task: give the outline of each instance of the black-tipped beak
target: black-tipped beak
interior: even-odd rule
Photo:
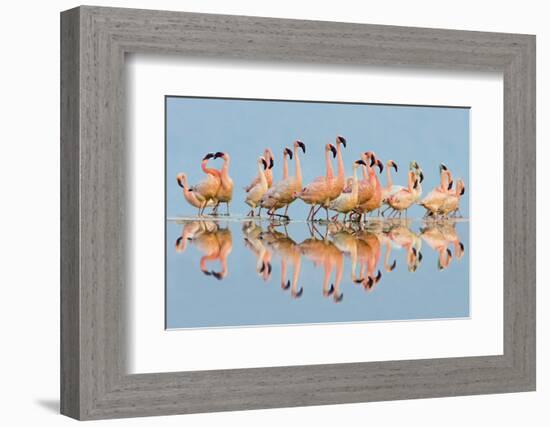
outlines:
[[[338,295],[335,294],[334,299],[334,300],[336,303],[340,303],[343,299],[343,293],[342,293]]]
[[[301,141],[297,141],[298,146],[301,148],[304,154],[306,153],[306,148],[305,144]]]
[[[281,284],[281,288],[285,290],[289,289],[291,285],[290,280],[287,280],[286,284],[284,283]]]
[[[204,158],[203,159],[203,160],[207,160],[213,158],[215,156],[214,153],[209,153],[207,154],[206,154]]]
[[[419,174],[420,182],[421,183],[422,183],[424,179],[424,176],[421,170]]]
[[[293,296],[296,298],[300,298],[302,296],[303,292],[303,287],[301,287],[299,291],[296,292]]]
[[[285,148],[285,153],[288,154],[289,157],[292,161],[293,155],[292,150],[288,149],[290,148]]]
[[[223,278],[222,273],[218,272],[216,272],[212,271],[211,274],[218,280],[224,279]]]
[[[440,167],[441,169],[445,171],[449,170],[448,169],[446,165],[442,163],[441,162]]]
[[[382,276],[381,272],[382,271],[378,270],[377,275],[375,279],[375,281],[377,284],[380,280]]]
[[[418,186],[418,180],[415,180],[415,182],[413,186],[414,187],[412,188],[416,190]]]
[[[347,142],[345,138],[341,136],[338,136],[337,138],[337,142],[342,144],[345,148],[347,143]]]
[[[274,160],[271,156],[270,161],[269,169],[272,169],[274,165]]]
[[[448,247],[446,251],[449,257],[452,257],[452,254],[450,249]]]
[[[465,187],[462,187],[460,194],[461,196],[464,195],[465,191]]]
[[[459,246],[462,252],[464,252],[464,244],[461,242],[459,242]]]
[[[379,169],[380,173],[382,173],[383,169],[384,169],[383,164],[380,160],[377,160],[376,163]]]
[[[391,271],[393,271],[396,267],[396,261],[395,259],[389,269]]]
[[[177,176],[177,182],[179,186],[183,188],[183,184],[181,180],[181,177],[179,176]]]
[[[334,159],[336,157],[337,153],[337,151],[335,147],[331,144],[328,145],[330,145],[330,149],[332,153]]]
[[[396,172],[398,172],[398,168],[397,164],[393,161],[392,160],[391,167],[393,167],[394,168]]]
[[[417,252],[416,248],[412,247],[412,249],[411,249],[415,257],[416,257],[417,253]]]
[[[450,181],[450,182],[447,189],[450,190],[451,190],[451,189],[453,185],[453,181]]]
[[[418,252],[418,262],[421,262],[423,258],[423,256],[421,252]]]
[[[266,161],[264,160],[266,159],[261,159],[264,169],[265,170],[267,169],[267,165],[268,166]]]
[[[365,165],[366,167],[366,163],[361,159],[357,160],[356,159],[355,163],[361,165]]]
[[[215,159],[219,158],[224,156],[224,153],[222,152],[217,152],[214,156]]]
[[[181,236],[177,238],[175,245],[176,247],[180,246],[181,242],[183,238]]]

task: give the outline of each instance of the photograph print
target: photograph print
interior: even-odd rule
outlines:
[[[166,95],[165,106],[165,329],[273,326],[470,318],[469,250],[469,198],[470,108],[462,106],[435,106],[198,97]]]

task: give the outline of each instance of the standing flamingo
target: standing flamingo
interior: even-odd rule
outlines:
[[[446,166],[442,163],[439,168],[440,174],[440,185],[434,188],[419,204],[427,210],[426,215],[435,215],[438,211],[449,194],[449,191],[452,185],[452,177]]]
[[[214,212],[217,212],[217,209],[220,203],[226,203],[226,215],[229,215],[229,206],[232,199],[233,193],[233,181],[229,175],[230,157],[228,153],[217,152],[213,158],[222,158],[224,161],[222,168],[220,172],[220,178],[221,184],[216,195],[217,202],[214,208]]]
[[[270,188],[272,184],[273,180],[273,175],[272,171],[274,164],[274,157],[271,149],[267,148],[264,151],[263,158],[267,161],[268,165],[264,172],[267,183],[268,188]],[[252,181],[249,185],[244,188],[247,193],[256,185],[260,182],[260,174],[258,174]]]
[[[452,213],[459,211],[460,199],[465,192],[465,187],[463,179],[458,179],[457,182],[455,192],[450,194],[447,196],[438,210],[438,213],[444,216],[447,216]]]
[[[335,157],[337,153],[336,148],[331,144],[325,144],[325,151],[326,176],[317,177],[315,180],[302,189],[302,190],[297,196],[306,203],[311,205],[311,207],[306,220],[314,220],[314,211],[316,206],[325,204],[330,201],[330,196],[329,194],[331,182],[334,178],[333,174],[333,170],[330,157],[330,152]]]
[[[196,198],[199,200],[202,199],[201,207],[199,205],[199,216],[203,216],[205,207],[210,203],[215,206],[218,202],[216,197],[221,184],[220,172],[218,170],[211,168],[207,168],[207,161],[216,156],[212,153],[208,153],[201,161],[201,169],[206,175],[205,179],[197,184],[196,184],[190,188],[190,192],[196,192],[197,194]]]
[[[374,169],[370,166],[376,164],[379,169],[379,173],[382,173],[383,169],[383,165],[381,161],[377,159],[373,152],[364,152],[364,159],[367,159],[367,167],[368,171],[369,177],[374,186],[374,191],[372,197],[368,199],[364,204],[358,205],[355,211],[361,215],[366,214],[380,208],[382,204],[382,189],[380,181]],[[368,161],[370,159],[370,164]]]
[[[395,185],[394,186],[391,174],[391,168],[394,167],[396,174],[398,171],[398,165],[392,160],[388,160],[386,163],[386,180],[387,178],[386,186],[382,188],[382,202],[387,204],[387,200],[391,195],[404,188],[403,186]]]
[[[263,157],[259,157],[257,161],[258,167],[258,174],[261,180],[255,184],[248,192],[245,201],[251,208],[251,210],[248,214],[248,216],[254,216],[254,210],[258,205],[261,199],[268,189],[268,184],[267,179],[265,174],[265,170],[268,169],[268,165],[266,161]]]
[[[350,193],[343,192],[335,199],[331,202],[329,206],[331,210],[335,210],[337,213],[333,218],[333,220],[337,220],[339,213],[344,213],[344,221],[346,221],[347,214],[356,208],[358,201],[358,190],[357,169],[358,165],[365,165],[365,162],[361,159],[354,162],[352,166],[353,173],[352,180],[352,188]]]
[[[295,166],[295,176],[289,176],[271,187],[262,198],[261,203],[262,207],[268,208],[268,212],[271,217],[275,214],[275,210],[285,207],[285,211],[282,216],[288,219],[287,213],[289,205],[297,198],[297,195],[302,188],[302,178],[301,167],[298,152],[299,147],[305,154],[306,150],[305,145],[301,140],[296,140],[293,145],[294,150],[293,151]]]
[[[400,217],[403,210],[404,210],[406,214],[408,208],[415,202],[416,195],[415,190],[418,185],[418,181],[414,172],[409,170],[408,175],[408,188],[399,190],[397,192],[389,196],[387,200],[387,203],[397,214],[398,212]]]
[[[203,196],[199,193],[190,189],[188,185],[186,173],[179,173],[176,178],[179,186],[183,188],[183,194],[185,199],[188,203],[194,207],[199,209],[199,213],[202,206],[205,201]],[[205,205],[212,205],[212,200],[209,200]]]

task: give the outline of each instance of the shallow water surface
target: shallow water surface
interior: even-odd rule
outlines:
[[[166,325],[167,329],[303,324],[453,318],[469,317],[469,224],[467,220],[424,221],[418,220],[370,220],[367,224],[318,223],[296,222],[280,223],[257,219],[221,218],[167,220],[166,228]]]

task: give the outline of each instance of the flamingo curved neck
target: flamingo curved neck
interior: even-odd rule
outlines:
[[[301,183],[302,179],[301,171],[301,167],[299,158],[298,153],[298,147],[296,146],[294,147],[295,165],[295,176],[298,182]]]
[[[393,185],[393,183],[391,173],[391,168],[388,161],[388,163],[386,169],[387,182],[386,189],[389,190],[390,190]]]
[[[333,177],[333,170],[330,158],[330,152],[329,150],[325,150],[325,154],[326,172],[326,178],[328,179],[332,179]]]
[[[338,179],[343,181],[345,178],[345,174],[343,161],[341,147],[342,144],[338,143],[337,146],[338,169]]]
[[[283,174],[282,178],[285,179],[289,178],[288,177],[288,162],[287,157],[285,154],[283,157]]]
[[[206,160],[202,160],[201,164],[201,168],[204,173],[212,175],[218,177],[220,176],[220,172],[218,170],[211,168],[207,168],[208,159],[204,159]]]

